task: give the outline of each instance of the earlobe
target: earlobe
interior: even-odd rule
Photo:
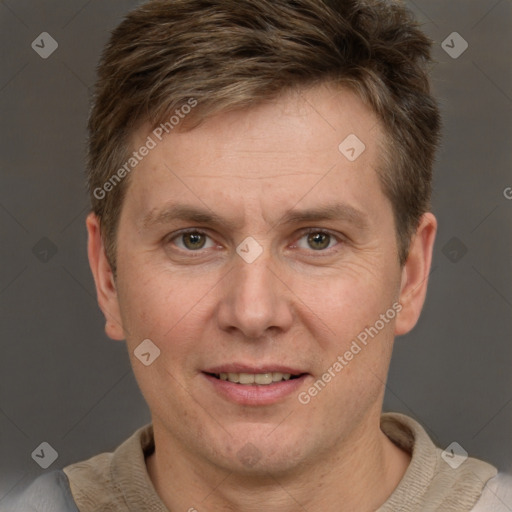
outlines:
[[[432,213],[425,213],[421,218],[416,232],[411,241],[407,260],[402,270],[402,277],[400,295],[399,301],[403,307],[397,319],[395,326],[395,335],[402,335],[412,330],[419,318],[426,296],[429,275],[431,266],[433,249],[437,227],[437,221]]]
[[[88,255],[90,267],[93,274],[96,288],[98,303],[106,319],[105,332],[111,338],[117,340],[125,340],[121,319],[117,291],[113,273],[110,264],[106,255],[100,228],[100,222],[98,218],[94,213],[90,213],[86,219],[86,223],[88,234]]]

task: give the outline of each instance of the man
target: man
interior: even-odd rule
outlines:
[[[490,464],[471,458],[449,465],[417,422],[401,414],[382,414],[382,404],[394,337],[409,332],[418,320],[425,298],[437,223],[430,209],[431,174],[440,128],[439,112],[429,88],[430,42],[400,3],[369,0],[153,0],[130,13],[113,34],[101,61],[94,108],[91,114],[88,176],[93,210],[88,217],[89,258],[109,337],[126,341],[136,378],[152,413],[152,424],[138,431],[116,450],[46,475],[34,483],[16,505],[19,510],[114,511],[298,511],[358,512],[512,510],[505,485]]]

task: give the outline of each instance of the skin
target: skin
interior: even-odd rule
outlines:
[[[375,116],[352,92],[323,86],[281,96],[277,100],[246,110],[219,114],[189,132],[170,132],[133,171],[120,218],[117,249],[117,276],[114,280],[101,239],[98,219],[92,214],[88,216],[89,256],[108,335],[115,340],[126,340],[136,378],[149,405],[154,425],[156,451],[147,461],[150,479],[169,510],[228,511],[374,511],[387,500],[404,474],[411,458],[384,435],[379,425],[386,378],[395,336],[409,332],[417,322],[424,301],[437,223],[432,213],[425,213],[412,240],[407,264],[400,268],[392,205],[381,190],[376,170],[384,134]],[[201,371],[230,362],[253,364],[273,362],[297,368],[308,374],[298,391],[306,391],[346,351],[359,333],[376,321],[397,301],[403,308],[307,406],[298,402],[297,391],[269,405],[239,405],[218,394]],[[358,210],[364,223],[347,218],[281,223],[285,212],[316,208],[339,202]],[[146,222],[155,212],[178,202],[221,216],[226,221],[218,225],[171,219],[156,223]],[[148,337],[162,350],[159,358],[146,367],[133,355],[137,346]],[[337,148],[351,132],[366,144],[366,150],[352,163]],[[263,252],[253,263],[246,263],[235,250],[248,235],[257,240]],[[305,228],[332,234],[325,245],[309,241]],[[152,131],[145,125],[134,134],[134,148],[141,146]],[[178,237],[177,231],[187,228],[201,229],[206,238]],[[250,465],[239,452],[249,445],[259,460]]]

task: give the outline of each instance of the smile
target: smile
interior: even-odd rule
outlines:
[[[269,385],[278,382],[286,381],[300,377],[300,375],[293,375],[289,373],[275,372],[259,373],[255,374],[249,373],[227,373],[223,372],[218,374],[211,374],[216,378],[222,381],[227,381],[243,385]]]
[[[307,373],[303,373],[295,368],[279,367],[269,368],[264,366],[257,368],[251,368],[244,365],[226,365],[222,367],[212,368],[201,372],[207,384],[207,388],[217,396],[232,403],[247,406],[261,406],[275,404],[296,395],[299,389],[305,385],[305,381],[312,377]]]

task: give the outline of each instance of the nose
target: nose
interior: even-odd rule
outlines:
[[[272,256],[267,249],[260,255],[256,261],[249,263],[236,256],[234,263],[235,268],[229,273],[222,286],[222,294],[218,309],[218,322],[221,329],[228,332],[238,332],[243,334],[245,338],[253,340],[288,330],[293,324],[292,302],[292,294],[280,274],[278,266],[272,262]]]

